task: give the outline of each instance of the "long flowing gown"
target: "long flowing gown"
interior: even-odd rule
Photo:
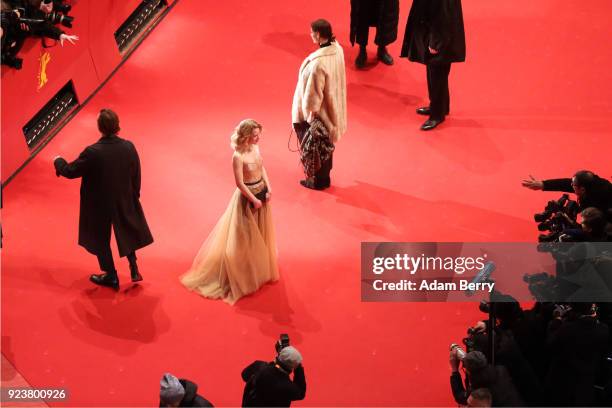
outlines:
[[[254,292],[267,282],[278,280],[279,276],[276,255],[276,243],[270,203],[264,202],[261,208],[255,210],[249,201],[237,188],[227,208],[202,246],[194,260],[191,268],[180,280],[188,289],[193,290],[206,297],[216,299],[220,298],[233,305],[241,297]],[[253,194],[259,193],[267,187],[261,177],[263,164],[260,156],[255,163],[243,163],[243,172],[245,183]]]

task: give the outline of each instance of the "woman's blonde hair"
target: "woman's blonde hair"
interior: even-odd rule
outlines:
[[[252,134],[255,129],[262,130],[262,125],[253,119],[246,119],[241,121],[235,129],[231,137],[231,147],[236,151],[243,151],[247,144],[249,138]]]

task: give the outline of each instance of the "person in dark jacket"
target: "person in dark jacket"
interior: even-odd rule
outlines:
[[[492,366],[488,364],[485,355],[479,351],[472,351],[466,354],[463,360],[463,364],[466,373],[465,386],[459,373],[459,359],[457,355],[457,350],[456,348],[451,351],[450,358],[450,363],[452,372],[450,380],[453,396],[457,403],[462,405],[466,405],[471,391],[481,388],[486,388],[491,391],[492,399],[492,406],[515,407],[524,406],[523,400],[515,387],[509,374],[506,368],[500,365]]]
[[[180,379],[169,373],[165,373],[160,382],[160,407],[213,407],[212,403],[200,395],[197,394],[198,389],[198,385],[191,381],[186,379]]]
[[[399,16],[399,0],[351,0],[351,14],[350,41],[353,46],[356,42],[360,45],[360,50],[355,62],[357,68],[361,69],[365,67],[367,60],[367,53],[366,49],[369,38],[369,27],[376,27],[376,32],[375,43],[378,47],[377,57],[379,61],[387,65],[392,65],[394,61],[388,52],[386,47],[397,39]]]
[[[138,154],[132,142],[118,137],[119,127],[119,119],[116,113],[109,109],[103,109],[98,116],[98,128],[102,136],[96,143],[87,147],[76,160],[70,163],[58,156],[54,162],[57,176],[62,176],[70,179],[82,178],[80,194],[79,245],[98,257],[100,268],[104,273],[90,276],[90,280],[94,283],[118,290],[119,282],[110,246],[111,227],[114,231],[121,258],[127,256],[130,264],[132,282],[142,281],[142,277],[139,273],[135,251],[152,243],[153,239],[140,202],[141,172]]]
[[[599,368],[604,359],[608,342],[609,330],[608,326],[601,322],[593,315],[591,303],[572,303],[570,311],[563,317],[557,317],[549,324],[548,343],[551,361],[545,383],[549,404],[555,406],[591,406],[595,401],[595,378]]]
[[[401,53],[400,57],[405,57],[414,62],[425,64],[427,68],[427,80],[430,104],[426,107],[421,107],[416,110],[418,114],[430,116],[428,120],[421,126],[421,130],[431,130],[443,122],[450,109],[450,100],[448,79],[452,63],[465,61],[466,49],[461,0],[413,0],[406,27]]]
[[[574,174],[572,178],[553,179],[545,180],[538,180],[532,176],[528,179],[522,180],[522,185],[527,188],[534,190],[555,191],[575,193],[581,210],[591,207],[595,207],[609,216],[609,210],[612,209],[612,183],[588,170],[580,170]]]
[[[246,383],[243,395],[242,407],[289,407],[292,401],[305,399],[306,383],[301,353],[291,345],[282,349],[278,354],[274,362],[256,361],[251,364],[242,371],[242,378]],[[293,380],[289,379],[292,371],[294,375]]]

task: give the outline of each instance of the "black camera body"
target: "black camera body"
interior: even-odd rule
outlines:
[[[289,334],[280,334],[279,339],[275,344],[275,348],[277,355],[283,349],[289,346],[290,346],[290,339],[288,335]]]
[[[47,15],[47,20],[53,24],[60,24],[66,27],[71,28],[72,28],[72,24],[74,19],[74,17],[65,15],[60,12],[53,12]]]
[[[43,0],[43,4],[48,4],[53,3],[53,11],[46,16],[46,19],[54,25],[59,24],[72,29],[72,24],[75,18],[67,15],[71,10],[71,5],[67,4],[64,4],[63,0]]]
[[[548,242],[557,241],[564,231],[576,227],[576,220],[580,210],[579,205],[576,201],[570,200],[568,194],[565,194],[557,200],[552,200],[548,202],[543,212],[534,215],[534,219],[538,224],[538,231],[548,231],[548,234],[541,234],[537,237],[539,242]]]

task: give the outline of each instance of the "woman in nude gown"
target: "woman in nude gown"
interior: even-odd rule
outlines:
[[[189,289],[193,290],[206,297],[216,299],[220,298],[233,305],[239,298],[254,292],[267,282],[278,280],[279,276],[276,257],[276,244],[270,204],[271,188],[257,144],[263,127],[253,119],[245,119],[237,126],[231,137],[231,145],[234,150],[233,159],[233,170],[237,188],[233,195],[227,208],[199,251],[190,270],[181,277],[181,282]]]

